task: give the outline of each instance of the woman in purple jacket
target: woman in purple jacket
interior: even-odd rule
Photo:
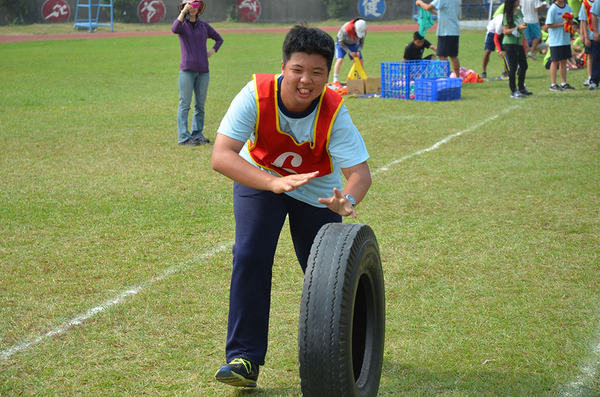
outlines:
[[[192,1],[179,4],[180,13],[172,26],[172,31],[179,35],[181,50],[180,72],[178,81],[180,96],[177,118],[178,138],[179,145],[195,146],[211,142],[204,136],[203,132],[205,112],[204,108],[210,79],[208,58],[218,51],[223,42],[222,37],[207,23],[198,19],[205,9],[205,1]],[[195,97],[195,102],[191,135],[188,129],[188,117],[193,93]],[[207,43],[208,38],[215,40],[214,47],[207,52]]]

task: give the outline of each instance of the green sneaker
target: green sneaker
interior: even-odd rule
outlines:
[[[215,379],[221,382],[232,386],[245,387],[257,387],[257,380],[259,373],[259,366],[245,359],[240,358],[236,358],[229,363],[220,367],[220,368],[215,375]]]

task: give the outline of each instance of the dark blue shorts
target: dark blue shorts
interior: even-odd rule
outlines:
[[[495,49],[494,36],[496,35],[493,33],[487,33],[485,42],[485,46],[484,50],[489,51],[494,51]]]
[[[336,58],[344,58],[347,54],[337,42],[336,43]],[[357,52],[359,45],[358,41],[357,43],[353,44],[347,44],[347,46],[350,50],[352,52]],[[363,59],[362,52],[360,54],[360,59]],[[353,59],[353,58],[349,53],[348,55],[351,60]]]
[[[557,61],[565,60],[571,58],[572,54],[571,53],[571,49],[570,45],[566,45],[562,46],[550,47],[551,55],[550,59],[554,62]]]
[[[491,51],[497,50],[496,49],[494,38],[495,34],[493,33],[487,33],[486,37],[485,46],[484,50]],[[499,39],[501,47],[501,48],[498,50],[503,51],[502,44],[503,35],[500,35]]]
[[[457,57],[459,52],[459,36],[438,36],[438,40],[437,53],[438,56],[447,57]]]

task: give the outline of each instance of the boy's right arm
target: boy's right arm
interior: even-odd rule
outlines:
[[[260,169],[251,164],[239,155],[240,150],[242,149],[245,143],[222,134],[218,132],[215,142],[212,155],[211,164],[213,169],[234,181],[251,188],[262,190],[272,191],[277,194],[292,191],[305,184],[318,175],[318,172],[292,175],[284,177],[278,177]]]

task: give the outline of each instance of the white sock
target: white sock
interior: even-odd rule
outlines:
[[[338,74],[334,74],[333,77],[333,82],[338,82],[339,78],[339,75]]]

